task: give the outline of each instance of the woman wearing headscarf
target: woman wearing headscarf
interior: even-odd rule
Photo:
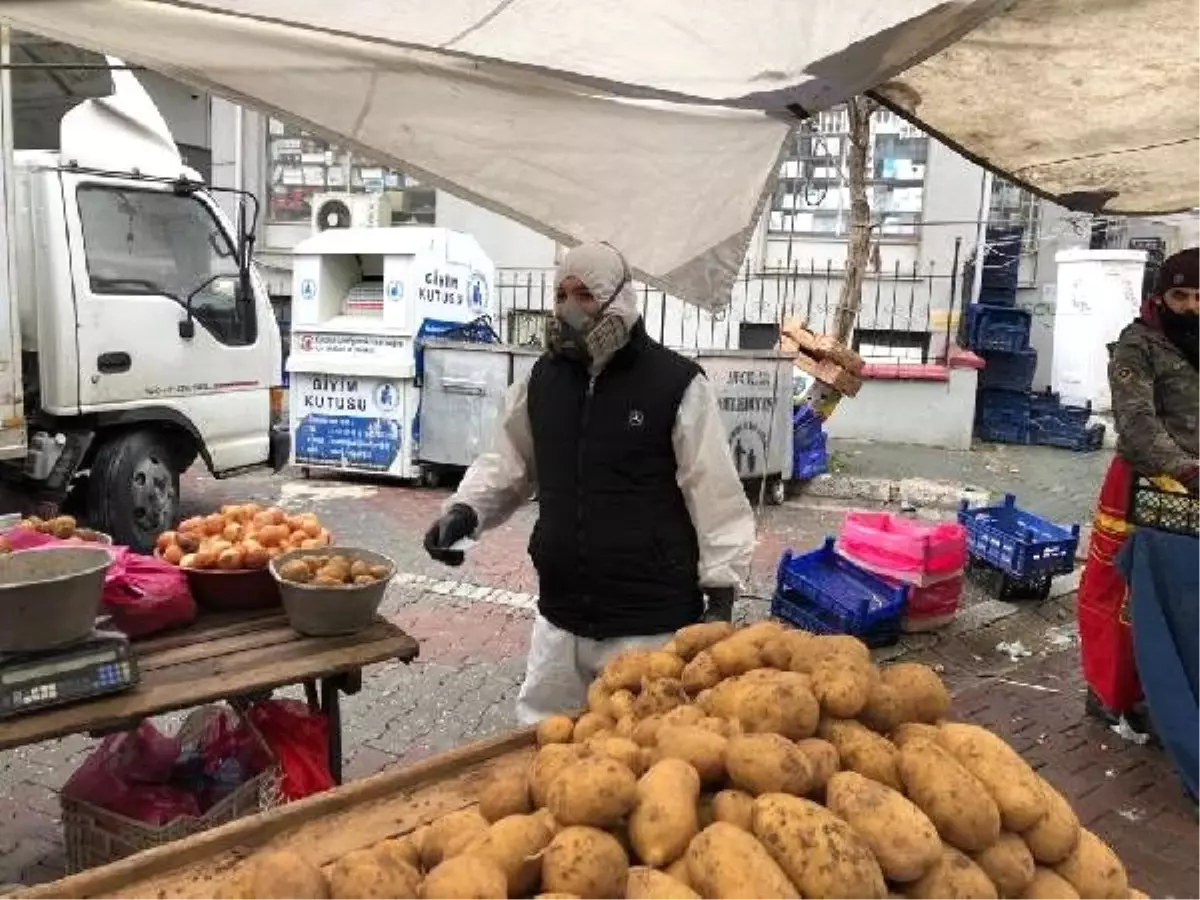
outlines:
[[[499,525],[536,491],[540,511],[528,545],[539,580],[539,607],[516,711],[521,724],[532,724],[552,714],[585,707],[587,686],[609,658],[623,650],[664,644],[674,630],[705,618],[728,620],[754,545],[754,518],[733,463],[713,391],[699,365],[651,340],[642,323],[628,266],[619,252],[607,244],[584,244],[567,253],[556,274],[555,309],[547,324],[547,352],[537,361],[527,381],[512,386],[491,450],[476,460],[424,540],[431,557],[454,566],[462,563],[458,541]]]
[[[1127,584],[1115,560],[1133,527],[1127,520],[1135,479],[1140,476],[1181,487],[1196,495],[1198,471],[1198,418],[1200,398],[1198,383],[1200,251],[1193,247],[1169,257],[1160,268],[1152,294],[1144,303],[1139,318],[1126,327],[1110,350],[1109,377],[1118,448],[1102,486],[1090,544],[1078,594],[1078,613],[1083,671],[1088,685],[1087,712],[1112,724],[1124,717],[1135,730],[1144,731],[1149,727],[1139,712],[1141,691],[1136,668],[1128,610]]]

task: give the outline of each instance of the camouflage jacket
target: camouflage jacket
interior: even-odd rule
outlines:
[[[1198,455],[1198,415],[1200,405],[1200,381],[1197,370],[1164,335],[1139,320],[1126,327],[1115,344],[1110,345],[1109,379],[1117,436],[1117,452],[1139,473],[1150,476],[1167,475],[1176,476],[1196,467]]]

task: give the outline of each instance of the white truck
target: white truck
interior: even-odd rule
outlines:
[[[0,262],[0,480],[7,512],[62,506],[121,543],[144,551],[178,519],[180,476],[199,458],[218,479],[257,466],[283,467],[291,451],[283,413],[280,334],[267,294],[251,263],[254,220],[243,197],[236,230],[194,171],[186,168],[161,114],[131,71],[113,70],[113,95],[81,102],[62,117],[58,150],[12,150],[11,102],[5,102],[3,179],[0,183],[0,243],[8,252]]]

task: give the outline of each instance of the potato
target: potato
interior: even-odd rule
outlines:
[[[940,736],[940,732],[937,726],[923,723],[909,722],[897,725],[888,735],[893,744],[902,750],[910,741],[919,740],[931,741],[937,743]]]
[[[537,742],[540,747],[549,744],[565,744],[571,741],[576,723],[569,717],[564,715],[552,715],[540,721],[536,727]]]
[[[628,900],[692,900],[699,900],[700,895],[668,875],[653,868],[638,866],[629,869],[624,896]]]
[[[706,898],[800,898],[800,893],[764,846],[751,834],[725,822],[714,822],[702,831],[689,845],[686,855],[689,885]]]
[[[772,671],[775,678],[759,684],[749,683],[743,688],[734,717],[747,733],[775,733],[792,740],[807,738],[815,733],[819,716],[818,704],[803,677],[791,672],[776,672]]]
[[[421,889],[421,896],[427,900],[472,900],[490,898],[508,898],[505,873],[493,862],[464,855],[459,855],[439,864],[426,876]]]
[[[902,712],[902,722],[914,722],[934,723],[946,717],[950,703],[949,694],[939,675],[929,666],[917,663],[898,663],[881,668],[880,675],[882,682],[896,690],[899,695]]]
[[[602,676],[598,676],[590,683],[586,691],[587,710],[611,718],[609,704],[614,691],[608,688]]]
[[[652,680],[644,678],[641,690],[634,701],[633,714],[639,719],[650,715],[663,714],[677,707],[689,703],[689,698],[680,680],[673,678],[661,678]]]
[[[854,772],[848,771],[835,773],[827,783],[825,804],[830,811],[849,823],[873,853],[886,878],[894,882],[909,882],[920,878],[941,856],[942,842],[934,825],[920,809],[899,792]]]
[[[834,657],[817,664],[812,673],[812,691],[824,714],[838,718],[848,719],[857,716],[867,704],[875,675],[871,665],[855,658],[845,657]]]
[[[1080,829],[1079,820],[1068,802],[1056,789],[1039,776],[1038,786],[1046,800],[1048,808],[1047,813],[1031,828],[1022,833],[1022,837],[1029,848],[1035,861],[1044,865],[1054,865],[1064,860],[1074,849],[1079,839]]]
[[[862,723],[873,730],[886,735],[893,733],[903,722],[903,704],[898,690],[891,685],[884,683],[882,679],[874,679],[866,703],[857,716]]]
[[[558,822],[567,826],[589,826],[597,828],[613,827],[632,810],[637,800],[637,779],[628,768],[615,760],[607,757],[591,756],[568,765],[552,781],[546,793],[546,807]]]
[[[383,900],[387,898],[418,898],[421,880],[419,871],[406,863],[388,857],[386,853],[372,847],[348,853],[337,860],[330,869],[328,877],[332,898]]]
[[[811,635],[798,646],[794,647],[791,665],[792,671],[811,674],[816,667],[832,657],[854,660],[869,665],[871,661],[869,648],[858,639],[847,635]]]
[[[735,720],[706,716],[696,723],[698,727],[727,738],[743,734],[744,730],[739,721]]]
[[[633,728],[631,739],[641,747],[652,747],[657,743],[659,731],[663,724],[663,716],[654,715],[640,721]]]
[[[781,635],[770,639],[762,646],[759,655],[764,666],[775,669],[788,670],[790,666],[792,651],[789,642]]]
[[[1000,738],[981,727],[964,723],[947,723],[939,726],[941,742],[961,764],[985,786],[995,799],[1005,828],[1011,831],[1022,832],[1034,826],[1048,811],[1049,803],[1038,782],[1038,777],[1023,759]]]
[[[726,773],[724,755],[729,741],[720,735],[696,725],[671,726],[665,725],[657,731],[657,741],[654,755],[657,760],[676,759],[685,761],[693,767],[704,783],[713,784],[722,780]]]
[[[1034,878],[1035,862],[1030,850],[1018,835],[1008,832],[1003,832],[995,843],[974,855],[972,859],[988,876],[1002,897],[1017,897],[1027,888]]]
[[[662,714],[662,725],[697,725],[706,717],[704,711],[692,704],[685,704],[674,708]]]
[[[691,889],[690,875],[686,852],[685,855],[665,868],[664,872],[676,881],[685,886]]]
[[[424,838],[424,832],[420,830],[405,836],[383,840],[373,847],[383,859],[398,863],[406,864],[419,872],[421,867],[420,850],[420,843]]]
[[[914,740],[904,745],[899,754],[898,768],[908,797],[928,816],[946,842],[968,853],[980,852],[995,843],[1000,834],[1001,820],[999,809],[992,797],[978,780],[959,764],[951,754],[939,745],[927,740]]]
[[[587,712],[580,716],[575,723],[572,736],[572,740],[576,743],[582,743],[601,731],[609,731],[615,727],[615,722],[607,716],[592,712]]]
[[[1149,897],[1143,892],[1134,888],[1130,888],[1130,900],[1149,900]]]
[[[528,775],[524,772],[505,775],[495,779],[486,786],[479,796],[479,812],[488,822],[493,823],[508,816],[531,813],[532,807],[529,792]]]
[[[1079,900],[1080,894],[1073,888],[1071,884],[1060,876],[1052,869],[1037,866],[1032,880],[1022,893],[1017,896],[1026,900]]]
[[[618,721],[622,718],[634,714],[635,695],[630,691],[623,689],[615,692],[609,696],[606,714],[610,718]]]
[[[223,887],[228,891],[224,896],[254,898],[306,900],[332,897],[330,887],[323,872],[312,863],[292,851],[273,851],[255,854]]]
[[[1126,872],[1123,865],[1109,846],[1089,830],[1081,828],[1077,844],[1068,856],[1054,867],[1055,872],[1071,884],[1081,897],[1094,898],[1128,898],[1130,889]]]
[[[690,694],[695,695],[704,690],[715,686],[722,680],[722,674],[710,650],[704,650],[699,653],[687,663],[681,674],[681,681],[686,691]]]
[[[752,832],[752,811],[754,799],[752,795],[739,790],[730,789],[718,792],[712,799],[712,814],[714,821],[726,822],[748,832]]]
[[[838,752],[842,767],[856,772],[898,790],[903,790],[897,767],[898,750],[889,741],[855,720],[823,719],[818,732],[821,737],[834,745]]]
[[[279,577],[284,580],[299,583],[306,583],[312,580],[313,574],[303,560],[293,559],[285,563],[278,569]]]
[[[706,650],[714,644],[734,634],[734,626],[730,623],[717,621],[700,623],[683,627],[676,632],[673,639],[674,651],[685,662],[693,660],[699,653]]]
[[[700,792],[700,777],[692,766],[680,759],[664,759],[653,766],[637,783],[637,803],[629,817],[628,832],[631,845],[641,861],[655,867],[665,866],[682,856],[691,841],[699,831],[697,804]]]
[[[442,861],[451,842],[457,840],[469,839],[484,833],[490,824],[474,807],[449,813],[433,821],[425,833],[421,846],[421,866],[426,871],[430,871]]]
[[[812,781],[809,792],[823,792],[830,777],[840,769],[840,758],[836,747],[829,742],[818,738],[807,738],[796,743],[797,748],[801,751],[808,760],[812,774]]]
[[[537,886],[540,875],[540,855],[554,836],[546,817],[535,814],[508,816],[492,824],[485,833],[477,837],[466,846],[461,855],[494,863],[506,876],[508,896],[523,896],[532,892]]]
[[[729,738],[725,753],[725,765],[733,785],[754,795],[769,793],[804,794],[812,785],[812,772],[807,757],[790,741],[777,734],[755,734]]]
[[[731,637],[717,643],[710,647],[708,651],[721,675],[725,678],[738,676],[763,665],[760,648],[751,641],[740,638],[738,633]]]
[[[883,898],[886,894],[884,876],[868,845],[851,826],[823,807],[811,801],[783,794],[770,793],[755,799],[752,814],[753,832],[804,897],[826,897]]]
[[[907,886],[907,896],[911,898],[960,898],[964,900],[997,900],[998,894],[995,886],[983,870],[958,850],[949,846],[943,846],[941,858],[919,879]]]
[[[543,893],[535,895],[535,900],[582,900],[576,894],[568,893],[559,893],[552,892],[548,893]]]
[[[586,827],[566,827],[556,835],[545,850],[542,860],[542,887],[546,892],[571,894],[584,898],[615,898],[623,895],[629,865],[628,856],[618,840],[608,832]]]
[[[643,759],[640,746],[629,739],[615,736],[598,736],[588,739],[587,746],[598,756],[604,756],[615,760],[626,766],[636,776],[640,776],[645,770]]]
[[[611,692],[621,689],[632,690],[640,689],[644,677],[650,679],[669,678],[678,679],[683,670],[683,660],[672,654],[663,651],[639,650],[631,650],[617,655],[605,665],[602,675],[604,685]]]

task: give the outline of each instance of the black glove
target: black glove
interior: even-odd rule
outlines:
[[[706,601],[706,608],[703,621],[708,622],[723,621],[732,623],[734,602],[736,598],[736,590],[731,587],[715,587],[704,589]]]
[[[1195,497],[1200,493],[1200,466],[1192,466],[1184,472],[1179,475],[1177,479],[1186,489],[1190,496]]]
[[[478,527],[478,517],[472,508],[462,504],[455,504],[431,526],[424,537],[424,547],[432,558],[451,566],[460,566],[464,560],[464,551],[449,549],[458,541],[474,534]]]

